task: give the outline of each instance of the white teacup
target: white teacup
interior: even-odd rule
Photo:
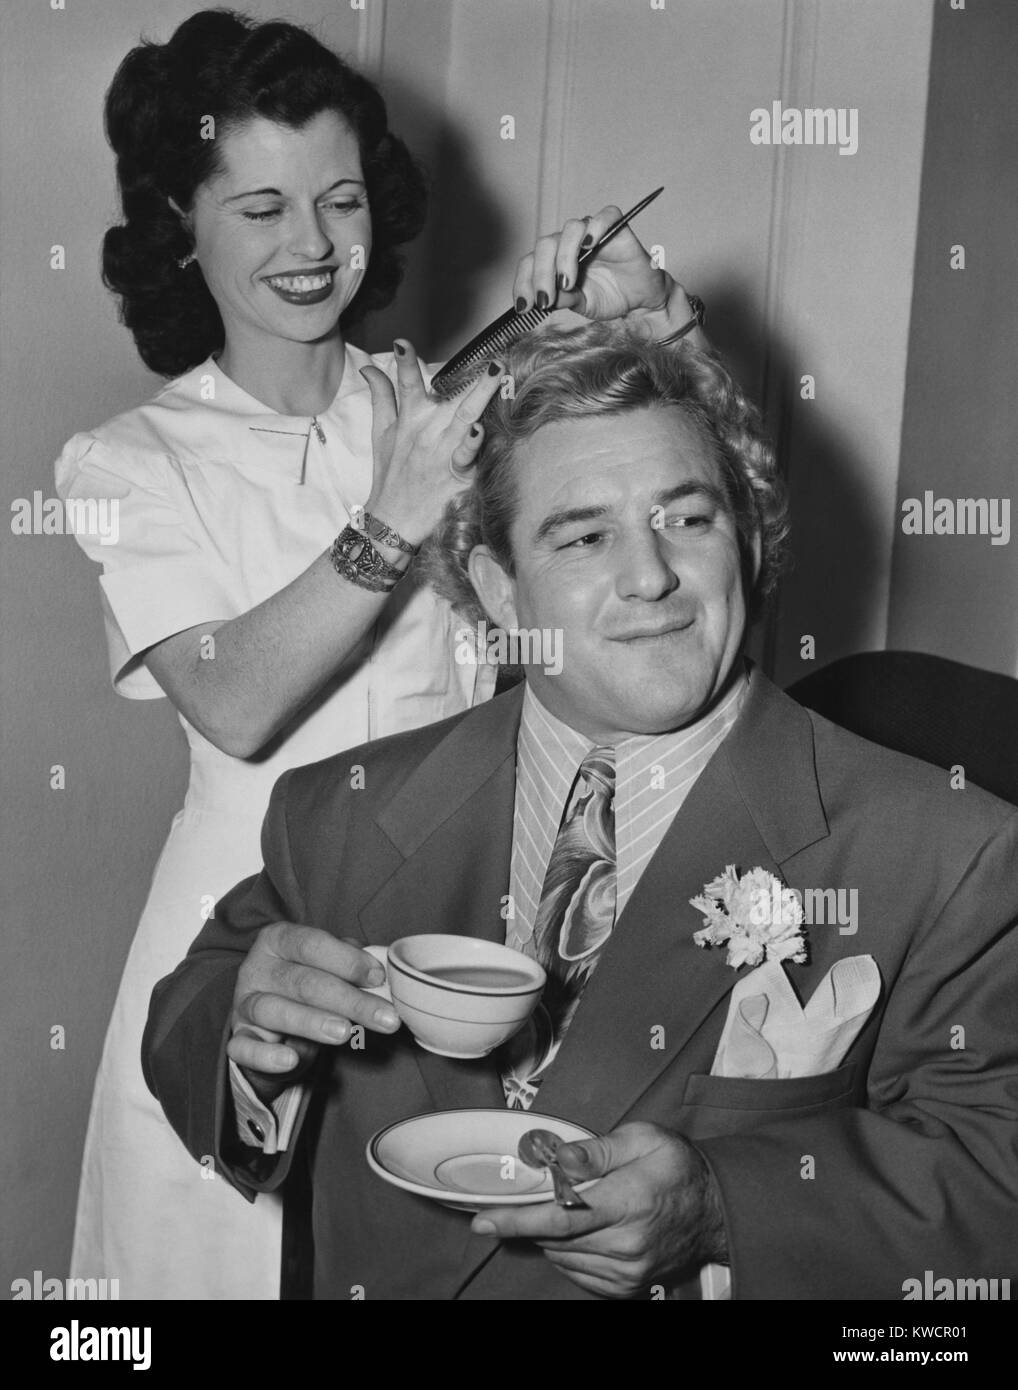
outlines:
[[[371,945],[366,948],[386,969],[386,984],[368,991],[388,998],[421,1047],[439,1055],[462,1059],[485,1057],[518,1031],[536,1007],[547,979],[540,963],[509,947],[477,938],[448,934],[422,934],[401,938],[388,947]]]

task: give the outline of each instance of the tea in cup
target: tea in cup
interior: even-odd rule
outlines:
[[[439,1055],[462,1059],[484,1058],[521,1028],[538,1003],[546,981],[545,971],[537,961],[511,948],[481,939],[451,934],[422,934],[402,938],[388,946],[370,946],[366,948],[386,969],[386,984],[369,991],[387,998],[421,1047]]]

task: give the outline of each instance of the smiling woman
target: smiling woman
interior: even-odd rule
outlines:
[[[323,111],[297,131],[257,115],[225,136],[219,169],[196,191],[190,213],[180,214],[194,241],[194,256],[223,319],[225,344],[218,363],[233,380],[242,372],[259,375],[256,363],[271,354],[258,351],[262,342],[274,346],[278,338],[308,345],[330,335],[344,307],[356,300],[372,250],[372,225],[357,139],[346,120],[335,111]],[[271,393],[274,375],[267,361],[263,380],[251,383],[259,400]],[[304,388],[313,394],[315,382]]]
[[[58,489],[67,505],[111,505],[120,521],[115,545],[89,533],[76,538],[103,568],[102,597],[114,686],[132,699],[168,695],[180,714],[192,758],[189,790],[164,848],[122,979],[93,1097],[78,1206],[72,1272],[118,1278],[123,1298],[275,1298],[280,1284],[280,1204],[268,1194],[252,1209],[207,1169],[197,1170],[163,1120],[140,1072],[139,1049],[152,985],[175,966],[221,894],[257,866],[260,823],[272,784],[282,772],[367,738],[452,714],[491,692],[476,671],[453,662],[452,614],[409,570],[414,553],[477,447],[469,431],[496,383],[489,378],[458,404],[430,404],[413,350],[374,359],[344,343],[345,326],[392,299],[401,274],[397,248],[420,230],[426,205],[422,178],[402,143],[390,132],[379,92],[308,34],[287,23],[260,25],[222,11],[195,14],[163,45],[144,43],[124,59],[107,97],[107,132],[115,153],[125,220],[105,235],[103,270],[146,365],[174,379],[150,402],[70,441],[57,466]]]
[[[211,232],[209,217],[217,208],[235,221],[278,225],[285,214],[308,217],[307,197],[330,218],[347,215],[353,202],[361,202],[364,263],[351,292],[338,302],[344,330],[392,300],[402,275],[399,246],[413,239],[423,227],[426,199],[423,177],[401,141],[388,128],[384,101],[372,85],[303,30],[288,24],[257,25],[224,11],[206,11],[183,23],[166,45],[142,44],[124,58],[106,100],[107,134],[116,153],[125,222],[106,233],[103,264],[105,283],[121,297],[124,318],[147,365],[164,376],[176,376],[222,348],[226,339],[222,308],[194,242],[196,218]],[[315,244],[310,262],[301,248],[293,260],[281,259],[278,270],[307,274],[323,232],[304,228]],[[324,124],[313,149],[290,166],[296,133]],[[322,146],[339,128],[338,143],[321,163]],[[334,176],[321,186],[307,187],[308,176],[325,177]],[[338,247],[328,247],[338,269]]]

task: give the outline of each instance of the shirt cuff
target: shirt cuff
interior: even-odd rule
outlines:
[[[229,1065],[230,1082],[235,1111],[238,1138],[247,1146],[259,1148],[266,1154],[271,1155],[285,1151],[289,1144],[300,1103],[306,1089],[302,1084],[293,1085],[280,1094],[271,1106],[259,1099],[238,1065],[231,1059]]]

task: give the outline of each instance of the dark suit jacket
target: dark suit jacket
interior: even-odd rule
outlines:
[[[756,671],[740,718],[693,788],[621,915],[534,1108],[604,1131],[632,1119],[655,1122],[696,1140],[715,1174],[724,1202],[735,1299],[900,1298],[907,1278],[1014,1276],[1018,1270],[1018,932],[1018,810],[975,789],[951,790],[947,773],[864,742],[799,707]],[[182,965],[155,989],[143,1052],[148,1083],[193,1155],[215,1153],[224,1176],[248,1196],[284,1183],[312,1192],[315,1298],[588,1299],[532,1246],[471,1236],[468,1217],[386,1185],[368,1169],[363,1150],[373,1131],[397,1119],[436,1109],[504,1104],[493,1063],[449,1061],[419,1049],[406,1033],[322,1052],[296,1140],[284,1157],[268,1158],[235,1143],[224,1050],[236,972],[259,927],[281,917],[378,944],[415,932],[455,932],[501,940],[509,874],[521,690],[460,716],[287,773],[276,786],[263,831],[264,870],[224,898]],[[755,1081],[709,1076],[737,973],[692,940],[703,919],[687,902],[727,865],[766,868],[793,887],[859,890],[858,933],[819,924],[809,928],[810,962],[786,969],[803,1002],[837,959],[869,952],[878,962],[884,988],[876,1009],[838,1070],[815,1078]],[[297,1210],[290,1211],[288,1281],[299,1278],[311,1246]]]

